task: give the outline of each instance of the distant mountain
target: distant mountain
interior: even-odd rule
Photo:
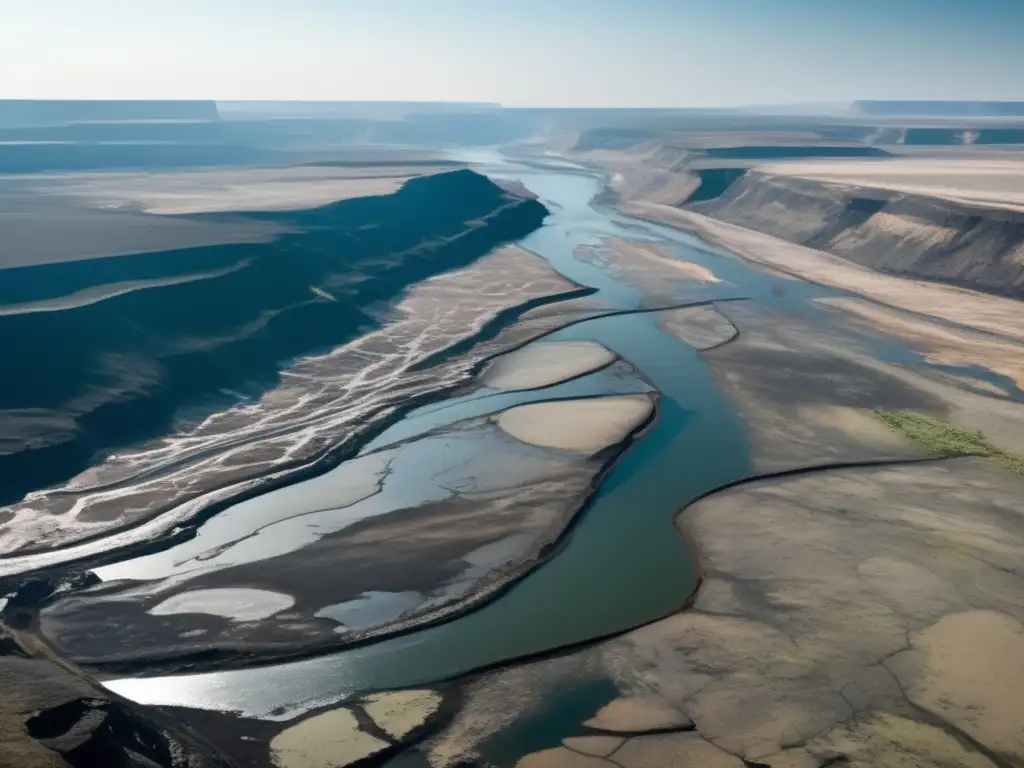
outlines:
[[[166,101],[102,100],[0,100],[0,126],[45,125],[56,125],[77,122],[103,122],[165,120],[197,120],[201,121],[220,120],[215,101]]]

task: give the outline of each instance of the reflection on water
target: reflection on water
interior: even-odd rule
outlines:
[[[259,714],[279,708],[302,708],[358,690],[400,687],[445,679],[480,666],[628,628],[677,609],[694,585],[693,567],[680,539],[671,534],[671,519],[682,504],[712,486],[743,476],[749,471],[742,429],[727,402],[719,395],[702,359],[692,348],[661,331],[657,314],[635,314],[586,320],[547,337],[554,341],[596,341],[624,357],[663,395],[657,421],[603,479],[602,487],[572,533],[568,547],[493,603],[449,623],[328,656],[265,668],[155,679],[114,681],[108,685],[121,694],[156,702],[234,709]],[[506,165],[499,173],[520,178],[544,200],[557,200],[560,209],[543,228],[522,242],[577,282],[598,288],[601,301],[620,310],[642,306],[642,292],[575,256],[576,247],[612,235],[636,237],[639,224],[590,206],[599,182],[590,176]],[[381,448],[453,420],[515,404],[592,391],[616,382],[614,367],[547,390],[493,394],[485,391],[416,412],[377,439],[366,450]],[[759,293],[770,294],[772,280],[750,270],[744,281],[729,275],[721,295],[735,296],[742,281],[757,284]],[[718,273],[725,259],[710,252],[699,252],[677,232],[675,242],[689,260],[713,263]]]
[[[400,510],[415,508],[461,496],[468,498],[521,487],[562,475],[575,459],[561,459],[550,451],[503,437],[496,427],[470,424],[429,435],[394,448],[356,458],[315,479],[284,488],[235,505],[205,524],[194,539],[159,553],[94,570],[103,581],[164,579],[176,576],[194,578],[201,573],[266,560],[297,551],[321,539],[355,525]],[[463,558],[471,562],[480,557],[478,550]],[[308,498],[300,492],[309,485]]]
[[[280,654],[337,647],[337,633],[379,631],[398,619],[406,629],[456,611],[523,574],[549,543],[556,541],[591,494],[596,478],[637,424],[629,422],[591,451],[566,451],[529,444],[509,435],[495,419],[466,419],[383,451],[356,459],[315,483],[309,500],[293,493],[279,495],[292,504],[278,504],[280,519],[254,529],[245,503],[224,512],[231,525],[155,556],[100,570],[101,577],[121,579],[65,597],[42,611],[43,634],[61,652],[81,664],[128,657],[143,665],[157,655],[201,653],[211,645],[226,653],[249,654],[251,648],[269,649]],[[223,591],[245,586],[255,611],[244,626],[208,621],[194,614],[223,615]],[[575,410],[580,416],[574,424],[562,425],[560,434],[594,431],[593,418],[580,409],[606,409],[621,398],[593,397],[545,405]],[[327,498],[331,480],[345,492],[346,481],[370,472],[378,476],[376,489],[343,507]],[[94,630],[98,615],[117,628],[100,636]],[[286,611],[268,604],[268,596],[295,603]],[[650,414],[653,396],[633,394]]]
[[[410,591],[397,593],[374,591],[369,591],[361,594],[358,598],[322,608],[315,615],[319,618],[328,618],[338,622],[340,626],[335,631],[340,633],[349,629],[360,630],[384,624],[396,620],[404,613],[423,604],[424,597],[419,593]]]
[[[383,452],[343,464],[334,470],[304,483],[284,487],[236,504],[205,522],[194,538],[162,552],[96,569],[95,573],[104,581],[123,579],[150,580],[255,561],[298,549],[326,532],[319,523],[329,523],[335,531],[373,514],[364,506],[342,511],[377,493],[394,452]]]
[[[455,397],[438,404],[429,405],[412,412],[368,443],[361,451],[363,455],[462,419],[488,415],[517,405],[554,399],[565,399],[604,394],[627,394],[649,391],[650,387],[635,376],[629,364],[611,367],[572,381],[539,390],[512,392],[500,392],[485,389],[463,397]]]
[[[432,407],[413,413],[369,443],[357,457],[320,476],[272,491],[232,506],[202,524],[195,537],[165,551],[95,569],[101,581],[160,579],[258,561],[298,550],[316,540],[370,518],[450,497],[454,491],[466,493],[469,478],[476,492],[485,492],[495,486],[513,487],[538,476],[546,451],[516,443],[517,462],[509,462],[508,450],[501,451],[506,462],[499,465],[485,458],[496,453],[492,438],[485,432],[467,430],[456,435],[445,433],[389,449],[383,449],[461,421],[482,417],[525,402],[650,391],[650,387],[624,369],[604,369],[593,375],[542,391],[507,394],[488,391],[449,401],[443,409]]]
[[[494,602],[449,623],[323,657],[264,668],[141,680],[116,680],[107,685],[116,692],[146,702],[239,710],[258,716],[279,709],[296,712],[358,691],[419,685],[453,677],[479,667],[631,628],[677,610],[694,586],[694,567],[680,539],[671,533],[674,514],[690,500],[715,486],[750,475],[743,429],[729,404],[721,397],[702,358],[692,348],[661,331],[657,314],[629,314],[588,320],[550,335],[550,341],[597,341],[629,361],[662,394],[657,421],[604,478],[598,493],[572,532],[565,549]],[[701,298],[750,297],[770,308],[813,315],[823,312],[808,300],[840,294],[833,290],[762,273],[684,233],[626,217],[591,203],[601,184],[597,178],[563,162],[549,169],[515,164],[488,150],[458,155],[497,178],[521,180],[555,212],[542,228],[524,239],[521,244],[546,259],[570,279],[599,290],[598,298],[610,307],[627,310],[642,306],[643,294],[596,263],[576,259],[576,249],[610,236],[656,240],[678,257],[709,269],[724,283],[700,287]],[[415,412],[380,436],[363,452],[377,450],[454,421],[522,403],[615,390],[615,367],[547,390],[499,393],[481,391]],[[393,610],[405,596],[369,594],[348,603],[349,610]],[[881,357],[920,364],[920,357],[879,337],[871,351]],[[608,692],[586,699],[589,708]]]

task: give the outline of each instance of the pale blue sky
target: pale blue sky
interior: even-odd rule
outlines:
[[[540,0],[0,0],[0,98],[141,98],[463,100],[496,101],[511,106],[703,106],[881,99],[1024,99],[1024,0]]]

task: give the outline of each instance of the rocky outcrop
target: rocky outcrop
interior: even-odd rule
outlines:
[[[699,185],[690,196],[686,202],[692,203],[701,202],[714,199],[720,196],[745,174],[747,170],[745,167],[713,167],[715,168],[698,169],[694,171],[699,179]]]
[[[853,144],[742,144],[742,138],[731,139],[727,134],[722,138],[723,146],[706,146],[709,138],[700,135],[689,141],[684,138],[661,138],[641,130],[608,128],[583,131],[569,156],[611,172],[608,186],[598,200],[611,204],[624,200],[640,200],[669,205],[708,201],[720,197],[750,169],[767,161],[819,158],[888,158],[891,153],[878,147]]]
[[[932,197],[783,176],[751,170],[715,200],[694,204],[691,209],[718,219],[833,254],[886,273],[929,280],[1017,298],[1024,298],[1024,214],[1002,209],[968,205]]]
[[[175,768],[228,768],[232,764],[201,739],[192,735],[175,722],[146,708],[127,703],[53,665],[42,661],[5,656],[0,658],[0,763],[21,768]]]
[[[285,360],[342,343],[376,324],[369,308],[396,297],[408,286],[439,273],[467,265],[501,243],[521,238],[539,226],[548,212],[541,203],[514,195],[472,171],[457,171],[412,179],[395,194],[351,199],[305,211],[244,214],[246,218],[274,222],[290,232],[271,243],[224,245],[5,270],[0,293],[0,333],[8,360],[17,362],[17,375],[5,376],[0,398],[0,503],[11,503],[30,491],[68,478],[85,468],[95,453],[164,433],[181,407],[226,397],[253,396],[272,384]]]

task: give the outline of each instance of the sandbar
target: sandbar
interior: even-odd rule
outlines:
[[[499,414],[496,420],[500,428],[517,439],[530,444],[572,452],[593,453],[622,441],[649,418],[654,408],[653,400],[645,395],[627,395],[538,403],[515,407]]]
[[[559,342],[539,342],[528,345],[493,360],[482,373],[480,379],[483,385],[497,389],[517,390],[547,387],[592,372],[608,365],[615,360],[616,354],[599,343],[590,341],[563,341]]]

